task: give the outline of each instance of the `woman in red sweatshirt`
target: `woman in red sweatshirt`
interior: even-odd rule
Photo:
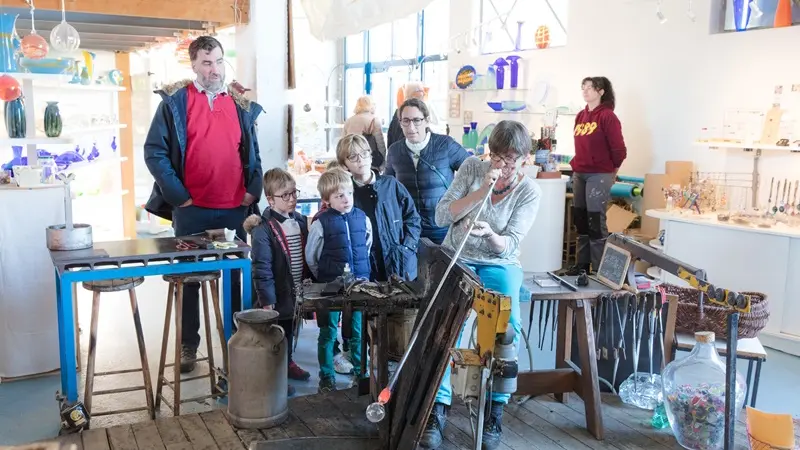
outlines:
[[[598,270],[608,232],[606,224],[606,210],[611,188],[615,181],[616,175],[627,155],[619,118],[614,114],[615,98],[611,82],[605,77],[587,77],[582,82],[583,97],[587,104],[585,108],[577,114],[574,131],[575,156],[572,160],[574,204],[573,219],[578,232],[578,257],[577,264],[566,271],[568,275],[576,275],[582,270],[594,272]]]

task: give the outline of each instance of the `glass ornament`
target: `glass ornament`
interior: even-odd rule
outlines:
[[[77,30],[71,25],[64,20],[51,30],[50,37],[50,45],[55,49],[62,52],[69,52],[77,50],[80,46],[80,36]]]
[[[33,31],[22,39],[21,44],[22,51],[24,56],[31,59],[42,59],[47,55],[48,49],[48,45],[45,39]]]
[[[0,100],[7,102],[13,101],[19,98],[22,94],[21,88],[19,82],[13,77],[9,75],[0,75]]]

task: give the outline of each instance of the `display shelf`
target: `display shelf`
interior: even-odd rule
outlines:
[[[35,145],[57,145],[70,144],[74,142],[74,139],[66,136],[55,138],[42,137],[28,138],[0,138],[0,146],[12,146]]]
[[[114,157],[103,157],[90,161],[84,161],[71,164],[68,168],[63,170],[62,172],[70,173],[86,169],[87,168],[94,168],[98,166],[120,163],[127,161],[127,157],[112,156]]]
[[[46,88],[52,88],[73,90],[80,91],[80,90],[87,91],[92,91],[121,92],[126,90],[126,87],[121,86],[102,84],[94,84],[86,85],[70,83],[62,83],[58,84],[43,84],[39,87]]]
[[[485,88],[469,89],[451,88],[450,91],[453,92],[494,92],[498,93],[505,92],[524,92],[530,90],[525,88],[519,88],[499,89]]]
[[[704,147],[711,149],[729,148],[730,149],[755,150],[787,151],[790,152],[800,152],[800,146],[782,146],[766,144],[756,143],[747,144],[743,143],[739,143],[718,141],[695,141],[693,145]]]
[[[558,112],[558,116],[573,116],[577,115],[577,112],[567,112],[554,110],[548,111],[531,111],[527,110],[519,111],[495,111],[492,110],[488,111],[482,111],[490,114],[513,115],[545,115],[551,113]]]
[[[77,136],[100,132],[110,131],[114,131],[122,129],[127,128],[128,124],[104,124],[100,125],[96,125],[85,127],[78,128],[74,129],[66,129],[63,131],[63,135],[70,136]]]
[[[32,80],[38,84],[41,82],[59,84],[67,84],[72,78],[72,74],[41,74],[21,72],[0,72],[0,75],[8,75],[21,80]]]
[[[42,184],[34,186],[24,187],[20,187],[16,185],[13,181],[11,184],[0,185],[0,191],[8,191],[13,190],[20,191],[33,190],[48,189],[63,188],[63,185],[55,184]]]
[[[73,197],[73,201],[91,200],[100,199],[104,200],[107,199],[112,199],[123,196],[128,194],[130,192],[127,190],[115,190],[110,192],[104,192],[89,194],[77,195]]]

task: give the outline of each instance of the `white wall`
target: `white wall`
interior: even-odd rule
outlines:
[[[661,26],[655,16],[655,1],[633,0],[569,0],[568,43],[566,47],[519,53],[533,68],[527,71],[523,82],[530,84],[540,75],[547,74],[559,93],[558,103],[581,102],[580,83],[585,76],[607,76],[613,83],[617,96],[617,112],[623,124],[629,155],[621,170],[622,174],[638,175],[649,171],[662,172],[666,160],[696,160],[702,170],[752,170],[752,158],[737,152],[726,154],[690,145],[702,127],[721,125],[724,112],[727,108],[768,109],[772,102],[774,85],[800,83],[800,60],[796,46],[800,39],[800,27],[710,35],[710,22],[719,16],[716,0],[714,15],[709,0],[694,1],[697,22],[692,23],[686,13],[687,1],[664,2],[662,10],[669,20]],[[771,153],[765,155],[761,165],[764,176],[789,176],[800,168],[800,154]],[[469,8],[451,8],[451,36],[478,24]],[[472,64],[481,71],[499,55],[473,57],[451,53],[451,79],[455,79],[455,71],[464,64]],[[560,120],[561,136],[571,137],[572,117]],[[481,120],[495,121],[508,116],[484,115]],[[512,21],[520,20],[535,21],[530,18],[511,17]]]

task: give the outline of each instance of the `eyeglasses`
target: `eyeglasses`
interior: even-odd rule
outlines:
[[[408,127],[413,123],[414,126],[420,126],[425,120],[425,118],[414,118],[412,119],[404,118],[400,120],[401,126],[406,127]]]
[[[295,190],[283,194],[271,196],[272,198],[278,197],[287,202],[294,198],[294,199],[298,198],[300,191],[301,190]]]
[[[490,159],[495,162],[500,162],[501,160],[507,165],[514,165],[519,159],[518,157],[510,158],[490,153]]]
[[[351,162],[356,162],[360,160],[365,160],[369,158],[371,158],[371,152],[364,151],[366,152],[358,153],[354,153],[349,155],[347,159]]]

